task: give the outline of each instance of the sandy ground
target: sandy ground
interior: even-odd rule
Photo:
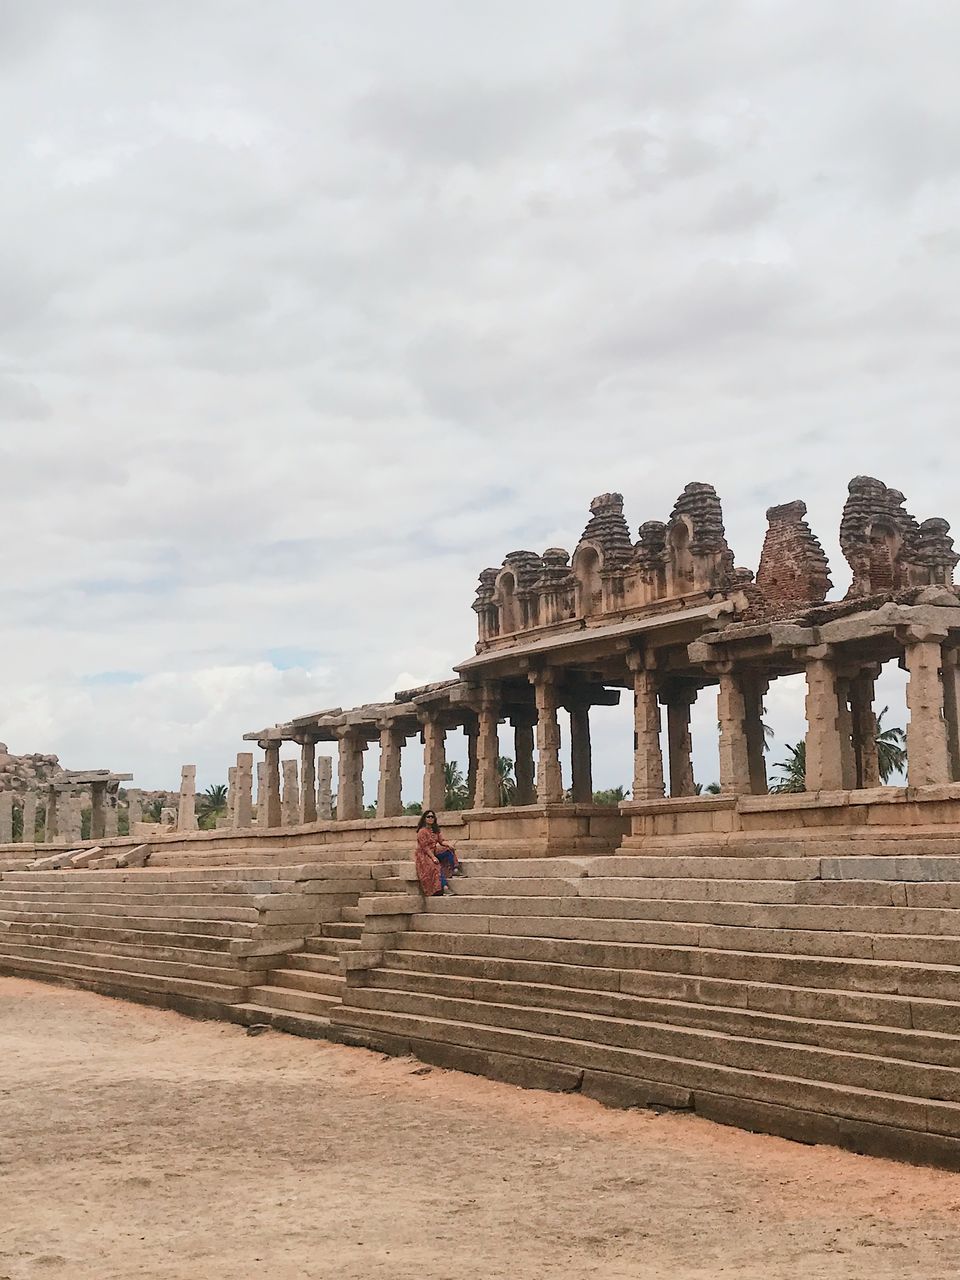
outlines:
[[[700,1280],[705,1277],[946,1279],[960,1274],[960,1177],[724,1128],[690,1116],[612,1111],[581,1097],[538,1093],[344,1047],[210,1023],[40,983],[0,978],[0,1280],[248,1279],[489,1280],[500,1277]]]

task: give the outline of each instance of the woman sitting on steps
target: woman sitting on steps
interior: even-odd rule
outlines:
[[[449,885],[445,867],[452,875],[463,875],[462,869],[454,849],[443,837],[438,825],[435,811],[428,810],[422,814],[418,824],[415,860],[418,879],[424,894],[428,896],[440,896]]]

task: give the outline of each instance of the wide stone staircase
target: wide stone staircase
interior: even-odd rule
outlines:
[[[611,1103],[687,1108],[723,1122],[864,1151],[960,1167],[960,848],[938,839],[936,857],[924,852],[923,841],[859,841],[856,856],[821,856],[810,841],[788,845],[757,841],[741,856],[691,852],[578,859],[472,860],[454,895],[430,900],[404,917],[398,931],[370,933],[372,914],[359,942],[369,967],[352,969],[341,1005],[329,1012],[343,1039],[533,1086],[577,1090]]]
[[[0,972],[53,980],[208,1016],[232,1016],[231,1010],[250,1001],[266,982],[268,973],[304,947],[305,939],[342,927],[341,915],[364,895],[379,891],[398,868],[388,863],[334,861],[286,863],[262,860],[262,865],[190,866],[173,868],[153,865],[127,870],[82,869],[5,871],[0,879]]]

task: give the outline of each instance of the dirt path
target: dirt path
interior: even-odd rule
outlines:
[[[610,1111],[585,1098],[537,1093],[352,1049],[210,1023],[43,984],[0,978],[0,1279],[163,1280],[315,1280],[475,1280],[601,1277],[605,1280],[713,1280],[718,1277],[945,1280],[960,1273],[960,1177],[734,1131],[689,1116]]]

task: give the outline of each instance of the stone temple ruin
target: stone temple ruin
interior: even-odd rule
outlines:
[[[0,970],[69,982],[194,1013],[342,1040],[538,1087],[578,1090],[612,1104],[688,1108],[725,1123],[960,1168],[960,592],[953,582],[957,557],[945,519],[914,520],[902,494],[869,477],[851,480],[839,536],[853,579],[844,599],[830,599],[830,567],[799,500],[772,507],[757,572],[736,565],[713,487],[689,483],[666,519],[642,522],[634,541],[619,493],[597,497],[575,550],[515,551],[481,573],[475,601],[479,642],[449,680],[397,693],[392,702],[323,710],[245,733],[249,748],[231,766],[227,815],[215,831],[197,830],[194,767],[185,766],[174,827],[132,821],[127,838],[99,826],[88,842],[58,828],[44,846],[0,842]],[[414,737],[423,741],[423,805],[443,810],[448,735],[466,735],[468,808],[443,814],[442,824],[469,869],[452,894],[424,900],[412,862],[414,817],[402,816],[401,748]],[[806,686],[805,791],[769,794],[761,708],[768,686],[779,676],[803,676]],[[591,709],[623,701],[633,704],[632,796],[615,808],[593,803]],[[874,687],[882,664],[895,660],[907,673],[907,785],[880,786]],[[703,690],[715,691],[720,794],[695,795],[689,709]],[[505,806],[497,765],[501,724],[513,730],[516,788]],[[376,817],[364,816],[363,761],[368,747],[380,746]],[[570,777],[561,770],[561,729],[569,731]]]

